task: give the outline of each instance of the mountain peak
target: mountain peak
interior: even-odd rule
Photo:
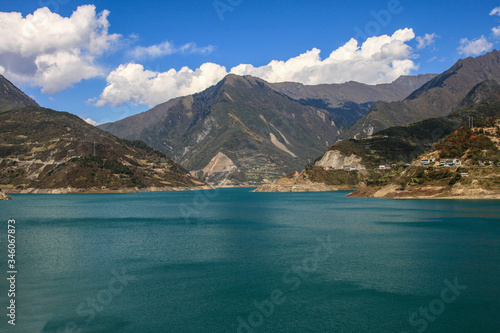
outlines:
[[[469,57],[458,60],[456,64],[460,64],[464,65],[475,64],[482,62],[492,61],[490,60],[498,61],[500,58],[500,51],[495,49],[483,55],[476,57],[469,56]]]
[[[0,75],[0,112],[3,111],[14,109],[26,106],[39,106],[32,98],[28,96],[15,86],[7,79],[4,76]]]
[[[253,76],[241,76],[230,73],[216,85],[193,95],[188,108],[182,103],[173,104],[168,108],[158,106],[143,114],[142,119],[155,118],[155,122],[144,122],[137,116],[99,127],[128,139],[139,139],[180,161],[188,169],[212,183],[223,184],[255,184],[267,180],[277,179],[284,174],[297,170],[319,154],[335,140],[338,134],[338,128],[328,112],[311,106],[302,104],[277,91],[273,85]]]
[[[222,80],[222,84],[227,84],[233,86],[237,84],[243,84],[247,86],[247,87],[269,85],[269,83],[257,77],[256,77],[249,75],[245,75],[243,76],[235,74],[230,73]]]

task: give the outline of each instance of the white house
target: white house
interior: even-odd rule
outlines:
[[[435,158],[431,158],[429,159],[422,159],[420,162],[421,165],[425,166],[435,162]]]
[[[461,164],[461,160],[459,159],[441,159],[440,162],[440,166],[442,167],[447,166],[445,167],[460,166]]]

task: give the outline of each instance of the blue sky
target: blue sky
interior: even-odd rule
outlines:
[[[197,92],[217,82],[229,72],[258,76],[269,81],[297,81],[305,84],[336,83],[354,80],[371,84],[391,81],[403,74],[441,73],[461,58],[480,55],[497,47],[500,40],[500,10],[494,11],[500,3],[492,1],[413,1],[409,0],[369,1],[362,0],[342,1],[274,1],[246,0],[150,1],[146,2],[58,0],[21,1],[3,0],[0,5],[0,72],[43,106],[73,113],[100,123],[117,120],[146,110],[173,97]]]

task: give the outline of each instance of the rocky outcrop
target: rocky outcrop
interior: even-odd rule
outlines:
[[[349,194],[348,197],[366,197],[381,198],[404,199],[500,199],[500,190],[479,188],[477,185],[471,186],[465,186],[458,184],[454,186],[413,186],[404,190],[400,186],[394,185],[390,185],[382,187],[364,187],[355,192]]]
[[[201,179],[205,179],[207,183],[216,184],[219,186],[223,186],[234,185],[227,177],[231,174],[238,171],[238,168],[232,160],[226,155],[222,152],[218,152],[211,160],[202,170],[194,171],[193,170],[192,174]]]
[[[344,167],[347,167],[360,170],[365,170],[361,157],[354,154],[345,157],[339,150],[328,150],[321,158],[315,162],[313,166],[294,176],[285,176],[281,178],[274,183],[268,183],[260,186],[252,192],[316,192],[350,190],[354,190],[354,186],[346,185],[348,182],[334,182],[325,175],[319,175],[314,170],[328,173],[345,172]],[[332,184],[345,184],[343,185],[330,185]]]
[[[348,190],[352,190],[352,187],[344,185],[327,185],[323,183],[319,183],[313,182],[309,179],[305,178],[301,175],[291,177],[284,177],[280,179],[274,183],[264,184],[260,186],[251,192],[320,192],[333,191]]]
[[[343,169],[344,166],[350,166],[359,169],[365,169],[365,167],[361,164],[362,160],[358,155],[352,154],[350,156],[346,156],[342,155],[340,151],[336,150],[328,150],[323,156],[320,160],[315,163],[316,166],[324,167],[328,167],[336,169]]]
[[[228,172],[233,171],[236,167],[232,160],[223,153],[219,152],[215,157],[213,157],[209,164],[202,170],[204,174],[209,175],[214,174],[212,173]]]
[[[1,191],[0,192],[0,200],[12,200],[12,197],[11,197],[7,194]]]

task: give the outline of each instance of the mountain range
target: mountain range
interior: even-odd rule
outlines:
[[[396,125],[402,125],[432,117],[446,116],[458,108],[461,102],[474,86],[486,80],[495,80],[500,82],[500,51],[496,50],[475,58],[470,57],[461,59],[450,68],[441,74],[433,78],[400,102],[378,102],[373,105],[369,113],[355,123],[341,135],[341,139],[358,138],[367,137],[379,130]]]
[[[394,193],[396,183],[407,179],[411,184],[411,175],[418,174],[419,178],[430,180],[422,176],[413,168],[409,171],[405,168],[411,164],[419,165],[421,159],[435,158],[438,162],[440,158],[462,159],[472,169],[476,182],[466,184],[484,189],[482,184],[488,184],[488,193],[495,196],[499,190],[494,181],[499,175],[496,169],[477,169],[479,159],[498,164],[500,157],[499,150],[500,144],[500,129],[496,130],[495,122],[500,116],[500,83],[493,80],[487,80],[475,86],[459,103],[460,108],[454,111],[449,116],[430,118],[401,126],[393,126],[375,133],[368,138],[343,140],[331,146],[324,154],[308,165],[300,175],[287,175],[273,184],[262,185],[256,191],[261,192],[318,191],[359,189],[367,186],[371,189],[360,190],[356,195],[371,195],[384,186],[390,186],[390,193]],[[444,183],[457,175],[451,171],[438,173],[433,177],[441,177],[439,183],[444,186],[434,190],[436,195],[450,195],[450,188]],[[484,134],[481,128],[486,126],[491,135],[486,138],[480,137]],[[429,195],[427,191],[421,191],[421,195]],[[458,185],[467,183],[463,181]]]
[[[427,82],[437,76],[437,74],[424,74],[415,76],[402,76],[391,83],[374,85],[369,85],[353,81],[338,84],[302,85],[304,84],[289,82],[271,84],[276,90],[305,105],[311,105],[329,111],[334,118],[337,125],[343,129],[347,128],[370,111],[371,106],[378,101],[390,102],[403,100],[413,92]]]
[[[324,152],[339,136],[343,131],[369,111],[372,104],[379,100],[389,101],[400,100],[435,76],[431,74],[412,77],[402,77],[392,83],[372,86],[355,82],[340,84],[309,86],[291,82],[272,84],[255,77],[230,74],[216,85],[200,93],[171,100],[143,113],[112,123],[103,124],[100,128],[126,139],[143,141],[179,161],[182,165],[210,183],[220,185],[259,184],[268,180],[274,180],[287,173],[299,170]]]
[[[444,73],[401,77],[390,84],[368,85],[355,82],[340,84],[309,86],[291,82],[272,83],[250,76],[228,75],[217,84],[199,93],[170,100],[142,113],[95,128],[73,115],[43,108],[0,75],[0,114],[2,130],[0,141],[0,181],[19,188],[94,187],[115,188],[204,185],[196,177],[214,185],[255,185],[275,180],[287,174],[302,170],[306,166],[329,163],[369,167],[382,163],[398,161],[409,163],[413,157],[426,150],[435,142],[462,124],[474,113],[478,119],[496,113],[496,101],[500,79],[500,52],[494,51],[480,57],[462,59]]]

